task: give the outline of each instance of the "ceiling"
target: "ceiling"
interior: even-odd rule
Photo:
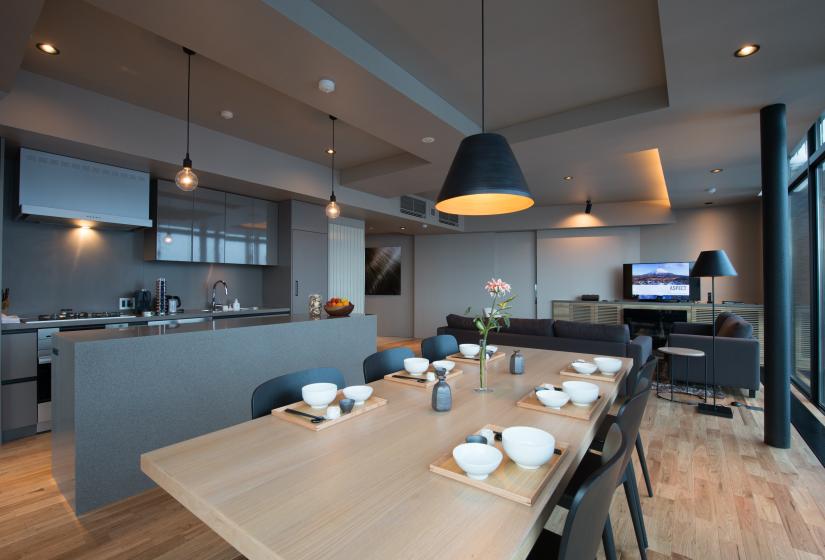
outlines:
[[[336,141],[343,185],[387,197],[407,194],[435,197],[460,139],[480,129],[480,23],[478,0],[366,0],[294,2],[283,0],[143,0],[47,0],[25,50],[22,68],[180,118],[185,116],[185,59],[178,46],[183,43],[200,53],[193,60],[193,121],[203,126],[326,165],[330,112],[340,117]],[[793,145],[825,107],[825,3],[818,0],[696,0],[692,2],[584,0],[524,0],[509,2],[487,1],[487,126],[508,136],[539,206],[596,202],[626,202],[669,199],[675,209],[753,200],[760,189],[758,109],[776,101],[788,104],[788,141]],[[732,52],[747,41],[762,44],[762,51],[750,58],[734,59]],[[56,42],[62,50],[60,57],[44,56],[33,48],[40,39]],[[339,86],[334,94],[321,94],[315,86],[320,77],[333,77]],[[218,116],[221,109],[231,109],[236,117],[228,122]],[[725,172],[712,176],[708,170],[718,167]],[[436,138],[432,144],[420,142],[427,135]]]

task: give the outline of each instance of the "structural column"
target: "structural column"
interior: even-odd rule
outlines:
[[[790,448],[790,374],[792,366],[791,303],[791,256],[788,187],[789,174],[787,151],[786,110],[785,104],[775,104],[761,108],[760,115],[763,237],[764,302],[765,320],[765,369],[764,373],[765,401],[764,441],[769,445],[781,448]]]

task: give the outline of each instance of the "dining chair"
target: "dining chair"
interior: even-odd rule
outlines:
[[[635,447],[642,471],[649,498],[654,496],[653,490],[644,450],[641,434],[638,433],[635,443]],[[643,379],[647,380],[648,386],[652,381],[653,373],[656,368],[656,358],[651,358],[637,373],[637,377],[631,385],[632,394],[636,394],[636,388]],[[591,445],[591,449],[599,450],[604,442],[604,438],[610,426],[615,423],[616,417],[613,415],[607,415],[601,424]]]
[[[528,560],[546,560],[556,558],[563,560],[575,560],[595,558],[598,551],[599,541],[593,538],[593,528],[603,526],[603,536],[602,541],[607,558],[615,557],[615,549],[609,515],[609,511],[614,492],[621,475],[623,457],[627,455],[627,438],[617,424],[610,429],[600,460],[601,464],[595,469],[581,482],[572,498],[562,535],[543,529],[528,556]]]
[[[438,335],[421,340],[421,346],[422,356],[430,361],[443,360],[448,356],[456,353],[459,351],[457,339],[451,335]]]
[[[365,383],[370,383],[377,380],[382,379],[385,375],[399,371],[404,370],[404,359],[414,357],[414,352],[408,348],[404,347],[399,347],[377,352],[367,357],[363,363],[363,367]]]
[[[337,368],[322,367],[303,370],[282,375],[269,380],[259,385],[252,394],[251,405],[252,420],[270,414],[272,409],[294,403],[302,400],[301,388],[307,384],[324,382],[336,384],[340,388],[347,386],[342,373]]]
[[[650,384],[646,378],[642,378],[637,385],[637,393],[625,402],[618,411],[615,422],[609,427],[608,435],[616,425],[621,429],[628,443],[625,455],[622,459],[622,472],[616,484],[623,484],[641,558],[645,560],[648,542],[636,480],[635,470],[631,460],[633,448],[629,442],[635,442],[646,405]],[[601,466],[601,456],[589,450],[585,455],[573,475],[560,501],[560,506],[569,508],[578,489],[589,476]],[[610,555],[606,548],[605,553],[609,560],[616,557]],[[606,440],[602,450],[606,449]]]

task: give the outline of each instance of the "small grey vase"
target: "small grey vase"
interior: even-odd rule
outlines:
[[[445,378],[447,372],[442,368],[436,368],[435,371],[438,377],[438,381],[433,388],[432,395],[432,408],[436,411],[441,412],[445,412],[450,410],[452,406],[452,400],[451,389]]]

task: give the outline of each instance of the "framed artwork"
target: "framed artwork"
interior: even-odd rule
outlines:
[[[366,272],[365,287],[366,295],[401,295],[401,246],[395,247],[386,247],[366,248]]]

